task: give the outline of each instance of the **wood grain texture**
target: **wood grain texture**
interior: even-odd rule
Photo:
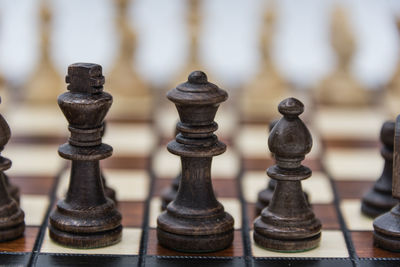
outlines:
[[[26,227],[24,235],[21,237],[12,241],[0,242],[0,252],[30,252],[33,250],[34,244],[36,240],[39,229],[39,227],[34,227],[30,226],[32,227]]]
[[[167,144],[167,148],[169,152],[181,157],[181,179],[178,192],[176,197],[157,218],[157,236],[160,244],[172,250],[201,253],[212,252],[224,249],[230,245],[233,239],[234,218],[224,210],[223,205],[216,200],[211,180],[211,166],[212,158],[225,152],[227,146],[219,141],[214,132],[219,128],[214,119],[220,104],[228,98],[227,92],[208,82],[206,74],[201,71],[193,71],[188,77],[187,82],[181,84],[167,93],[167,98],[174,103],[178,111],[180,120],[176,127],[179,133],[174,140]]]
[[[361,258],[400,258],[400,253],[391,252],[386,250],[381,249],[373,245],[373,232],[369,231],[353,231],[355,232],[351,232],[351,234],[352,240],[356,250],[357,255]]]
[[[147,251],[147,255],[171,256],[199,256],[222,257],[243,257],[243,244],[241,232],[240,230],[234,230],[234,239],[232,245],[225,249],[220,251],[214,252],[210,252],[206,254],[202,253],[187,253],[174,251],[164,247],[158,244],[157,238],[157,234],[155,229],[149,229],[149,235]]]

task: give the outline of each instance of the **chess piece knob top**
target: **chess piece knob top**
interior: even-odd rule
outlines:
[[[291,97],[292,98],[288,98],[280,102],[279,107],[278,105],[278,110],[282,115],[286,116],[290,116],[295,115],[293,116],[298,116],[304,112],[304,106],[302,102],[295,98]]]
[[[102,69],[101,65],[90,63],[75,63],[68,66],[68,73],[66,77],[66,83],[70,84],[68,85],[67,89],[74,93],[86,93],[93,94],[102,92],[104,83],[105,83],[105,79],[102,73]]]
[[[187,105],[201,105],[218,104],[224,101],[229,97],[226,91],[221,89],[216,85],[212,83],[208,82],[207,76],[204,72],[200,71],[193,71],[188,77],[188,81],[181,84],[167,93],[167,97],[176,104]]]
[[[206,74],[204,72],[200,71],[193,71],[193,72],[189,74],[188,78],[188,82],[194,84],[206,84],[208,83],[208,79]]]

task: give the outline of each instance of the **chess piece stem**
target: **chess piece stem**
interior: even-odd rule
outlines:
[[[283,116],[272,130],[269,136],[268,145],[270,150],[274,155],[276,164],[267,169],[268,176],[277,181],[275,190],[271,201],[267,207],[263,209],[261,215],[254,221],[254,239],[257,244],[271,250],[290,252],[309,250],[314,248],[319,244],[321,236],[321,223],[315,216],[308,204],[303,193],[300,181],[311,176],[311,170],[300,163],[311,149],[312,145],[312,137],[305,125],[298,116],[304,111],[304,106],[300,101],[294,98],[289,98],[280,102],[278,110]]]
[[[392,184],[393,162],[394,133],[394,121],[388,121],[383,124],[380,135],[380,138],[383,145],[381,149],[381,156],[385,159],[384,168],[381,176],[376,182],[371,190],[364,196],[362,200],[361,211],[366,215],[373,218],[378,216],[388,211],[395,206],[397,202],[392,196]]]
[[[122,234],[121,215],[116,209],[113,201],[105,197],[100,170],[99,161],[112,155],[112,147],[102,142],[103,120],[112,102],[112,97],[107,93],[103,92],[104,77],[100,65],[87,63],[77,63],[69,66],[66,79],[69,91],[59,96],[58,103],[69,123],[69,128],[71,135],[67,143],[60,146],[58,151],[61,157],[72,160],[70,183],[66,198],[58,202],[55,210],[51,213],[49,230],[51,238],[58,243],[67,246],[78,248],[93,248],[107,246],[119,242]]]
[[[213,190],[211,179],[211,165],[212,157],[223,153],[226,149],[225,144],[221,143],[213,133],[219,126],[213,121],[220,103],[227,99],[227,92],[208,82],[206,74],[200,71],[194,71],[189,75],[188,82],[182,84],[168,92],[167,97],[176,105],[180,118],[177,127],[179,133],[174,140],[168,144],[168,149],[171,153],[181,156],[182,170],[182,175],[177,196],[168,206],[166,210],[157,219],[157,234],[158,240],[161,245],[174,250],[190,252],[210,252],[227,248],[232,243],[234,218],[224,211],[224,207],[216,199]]]

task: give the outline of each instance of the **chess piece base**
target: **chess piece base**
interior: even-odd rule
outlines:
[[[391,251],[400,252],[400,205],[396,205],[391,211],[384,214],[376,218],[373,223],[374,231],[374,244],[379,247]]]
[[[25,216],[23,211],[19,207],[15,200],[11,200],[11,202],[0,207],[0,242],[15,239],[23,235],[25,228],[24,218]]]
[[[210,213],[199,216],[192,216],[180,215],[179,217],[174,213],[167,210],[162,213],[158,218],[157,223],[157,235],[159,243],[163,246],[178,251],[202,253],[217,251],[227,248],[233,242],[233,227],[234,221],[231,215],[222,211],[222,213],[218,212],[214,214]],[[169,208],[173,207],[174,201],[169,206]]]
[[[157,227],[157,234],[158,242],[163,246],[170,249],[183,252],[200,253],[204,253],[217,251],[222,250],[230,246],[233,240],[233,230],[226,232],[218,234],[206,235],[180,235],[164,231]]]
[[[121,215],[115,208],[114,204],[111,199],[107,199],[107,202],[94,208],[83,209],[79,207],[72,206],[64,200],[59,201],[56,209],[51,213],[49,222],[50,222],[49,228],[50,236],[53,240],[65,246],[79,248],[93,248],[102,247],[114,244],[120,241],[122,232],[121,219]]]
[[[397,203],[397,201],[392,197],[391,192],[387,192],[386,194],[383,192],[378,191],[373,188],[371,191],[370,191],[363,197],[362,202],[361,209],[362,213],[370,217],[374,218],[382,214],[391,210]]]
[[[315,248],[319,245],[321,237],[321,233],[311,237],[303,239],[286,240],[282,239],[275,239],[261,235],[255,231],[253,236],[254,236],[255,243],[269,250],[283,252],[298,252],[307,251]]]
[[[24,232],[25,228],[25,223],[23,222],[12,227],[0,230],[0,242],[13,240],[18,238],[22,236]]]
[[[69,247],[86,249],[104,247],[118,243],[121,239],[122,235],[122,226],[118,226],[117,228],[107,231],[94,233],[86,233],[88,234],[80,233],[72,233],[61,231],[49,225],[49,233],[52,240],[62,245]]]

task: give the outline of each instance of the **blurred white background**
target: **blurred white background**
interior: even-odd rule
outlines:
[[[278,0],[277,5],[278,11],[277,15],[276,32],[273,49],[275,62],[282,74],[297,87],[307,89],[319,81],[335,67],[336,58],[330,43],[330,15],[334,4],[340,2],[348,10],[357,43],[357,48],[352,67],[353,72],[366,87],[372,90],[378,89],[385,85],[393,74],[399,58],[399,39],[396,24],[396,16],[400,16],[400,1],[392,0],[349,0],[345,1],[331,0]],[[269,1],[257,0],[201,0],[201,30],[199,34],[199,57],[207,72],[211,72],[226,87],[238,87],[252,79],[256,73],[259,61],[259,30],[265,5]],[[118,40],[115,17],[116,13],[114,0],[53,0],[48,3],[52,13],[51,53],[54,64],[63,77],[68,65],[75,62],[93,62],[102,64],[106,75],[112,65],[118,49]],[[136,0],[131,3],[129,11],[132,27],[137,30],[138,40],[136,54],[132,62],[138,72],[155,86],[164,86],[173,80],[185,64],[189,53],[187,27],[187,2],[183,0]],[[39,15],[40,0],[0,0],[0,71],[10,83],[20,87],[28,80],[38,62],[40,41],[39,26]]]

